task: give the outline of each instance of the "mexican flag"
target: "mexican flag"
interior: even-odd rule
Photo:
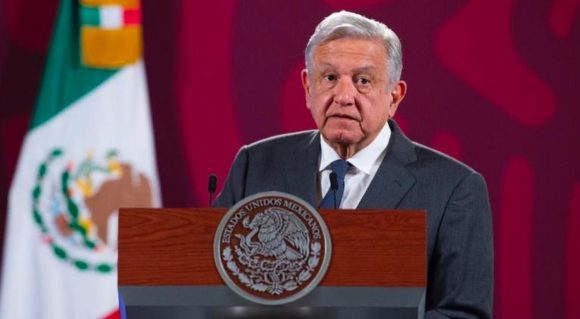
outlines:
[[[117,282],[117,224],[119,207],[135,207],[160,206],[160,199],[145,74],[141,56],[140,6],[137,0],[61,0],[41,87],[29,130],[24,142],[9,197],[7,226],[0,296],[0,318],[116,318],[118,305]]]

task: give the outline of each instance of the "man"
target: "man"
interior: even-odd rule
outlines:
[[[401,44],[395,33],[383,24],[353,13],[342,11],[328,16],[317,27],[306,48],[306,69],[301,72],[308,107],[319,130],[277,136],[241,148],[233,164],[229,176],[215,205],[228,207],[247,196],[264,191],[283,191],[302,198],[314,206],[329,207],[325,193],[336,193],[330,189],[329,175],[334,172],[339,180],[337,205],[341,208],[420,208],[428,211],[428,280],[426,300],[426,318],[490,318],[492,309],[493,258],[491,216],[485,183],[481,175],[463,164],[445,155],[409,140],[392,119],[405,95],[408,86],[400,78],[402,67]]]

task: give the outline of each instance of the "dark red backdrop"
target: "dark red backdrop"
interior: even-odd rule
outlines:
[[[145,0],[143,4],[145,31],[145,52],[164,206],[205,206],[207,175],[215,171],[223,182],[235,151],[243,144],[274,134],[313,126],[304,105],[299,73],[303,65],[303,48],[313,28],[324,16],[337,9],[351,9],[385,22],[399,34],[403,41],[405,58],[404,78],[409,84],[409,93],[397,116],[398,121],[412,138],[458,157],[483,173],[487,180],[494,213],[496,260],[495,312],[497,318],[576,318],[580,311],[580,149],[578,124],[580,120],[580,0],[491,1],[487,0],[403,1],[391,0],[213,1]],[[0,0],[0,224],[4,221],[7,193],[39,84],[57,1]]]

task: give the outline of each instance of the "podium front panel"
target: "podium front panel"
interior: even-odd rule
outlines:
[[[320,212],[329,228],[333,245],[332,258],[326,275],[317,288],[303,298],[282,306],[261,306],[241,298],[224,285],[215,267],[213,256],[213,241],[215,231],[226,209],[121,209],[119,227],[119,289],[125,300],[128,318],[355,318],[421,318],[423,314],[426,279],[426,212],[417,211],[340,210]]]

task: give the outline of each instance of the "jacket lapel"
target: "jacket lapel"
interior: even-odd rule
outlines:
[[[316,131],[311,132],[313,133],[305,135],[305,139],[296,150],[296,152],[289,160],[286,165],[285,183],[287,192],[297,196],[306,201],[314,207],[317,207],[316,199],[319,156],[320,150],[320,134]]]
[[[415,183],[416,179],[410,172],[406,165],[416,161],[416,154],[412,143],[402,132],[398,126],[394,121],[389,120],[388,124],[391,126],[392,132],[391,139],[387,148],[387,152],[376,174],[358,206],[358,208],[396,208],[404,196]]]

